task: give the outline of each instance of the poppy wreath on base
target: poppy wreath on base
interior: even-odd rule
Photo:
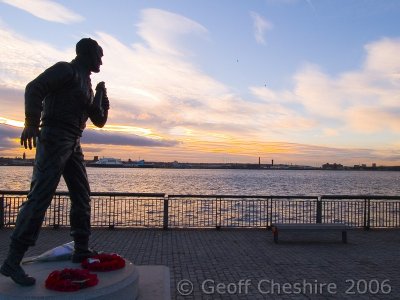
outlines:
[[[122,257],[117,254],[114,253],[110,254],[102,253],[94,256],[90,258],[85,259],[82,263],[82,267],[91,271],[110,271],[120,269],[124,267],[125,267],[125,261]]]
[[[60,271],[57,270],[50,273],[48,277],[45,282],[45,285],[47,289],[66,292],[71,292],[79,290],[85,288],[97,285],[98,283],[98,279],[97,275],[89,272],[89,270],[75,269],[69,269],[67,268]]]

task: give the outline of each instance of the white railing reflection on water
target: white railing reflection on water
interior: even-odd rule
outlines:
[[[400,196],[346,195],[300,196],[260,196],[238,195],[169,195],[158,193],[91,193],[91,223],[93,227],[106,227],[110,228],[121,227],[184,228],[219,228],[223,227],[240,228],[268,228],[275,223],[344,223],[352,227],[375,228],[390,228],[400,227]],[[28,191],[0,191],[0,228],[14,226],[19,208],[26,199]],[[44,226],[54,227],[69,226],[70,201],[68,192],[57,192],[45,215]]]

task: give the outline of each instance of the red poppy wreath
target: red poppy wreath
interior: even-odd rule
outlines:
[[[69,268],[59,271],[57,270],[50,273],[48,277],[45,282],[45,285],[47,289],[66,292],[71,292],[79,290],[85,288],[97,285],[98,283],[98,279],[97,275],[89,272],[89,270],[75,269],[67,269]]]
[[[84,260],[81,265],[85,269],[87,269],[91,271],[100,271],[100,272],[116,270],[125,267],[125,261],[122,257],[117,254],[110,254],[102,253],[89,258]]]

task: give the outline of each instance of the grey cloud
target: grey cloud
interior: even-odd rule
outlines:
[[[83,135],[82,140],[83,143],[94,144],[105,144],[129,146],[136,146],[159,147],[170,147],[174,146],[178,144],[178,142],[173,140],[157,140],[136,135],[130,134],[125,134],[113,132],[100,131],[92,130],[86,130]]]
[[[10,140],[12,139],[19,138],[21,133],[21,129],[16,127],[11,126],[2,124],[0,124],[0,149],[4,148],[8,148],[15,147],[15,144]]]
[[[5,137],[10,138],[15,138],[20,136],[22,129],[17,127],[12,126],[3,124],[0,124],[0,137],[1,139]]]

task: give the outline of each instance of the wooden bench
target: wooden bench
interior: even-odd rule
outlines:
[[[272,225],[273,238],[275,243],[278,243],[278,238],[279,232],[284,231],[341,231],[342,235],[342,242],[347,244],[347,232],[348,226],[342,223],[323,224],[321,223],[293,223],[291,224],[277,223]]]

